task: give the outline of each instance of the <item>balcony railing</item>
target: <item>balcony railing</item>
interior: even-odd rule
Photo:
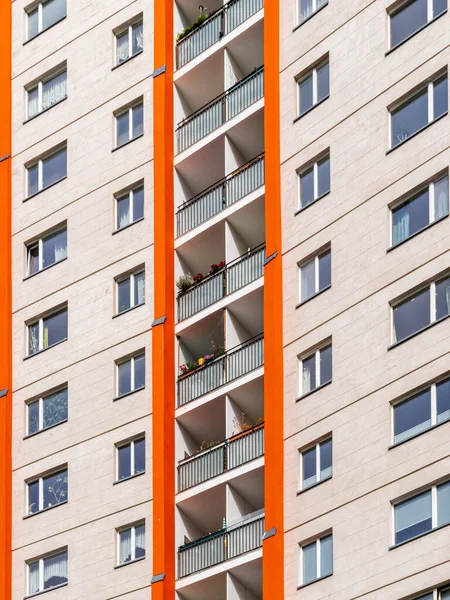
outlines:
[[[222,37],[230,32],[247,20],[254,14],[263,8],[263,0],[231,0],[202,23],[203,24],[177,42],[177,68],[180,68],[220,40]]]
[[[254,191],[264,185],[264,154],[261,154],[212,186],[181,205],[176,214],[177,228],[177,236],[181,236],[217,214]]]
[[[265,251],[265,243],[249,251],[245,254],[226,265],[222,270],[214,274],[208,276],[178,296],[177,300],[178,312],[178,321],[184,320],[232,293],[254,281],[262,277],[264,269]]]
[[[261,67],[234,85],[218,97],[180,122],[176,130],[177,142],[177,151],[181,152],[205,137],[210,133],[263,97],[264,93],[264,67]]]
[[[261,547],[264,530],[264,508],[246,516],[238,522],[220,531],[179,547],[178,552],[178,579],[204,569],[208,568]]]
[[[181,492],[231,470],[264,455],[264,425],[260,424],[254,427],[236,435],[223,442],[211,448],[179,462],[178,469],[178,491]]]
[[[247,341],[234,349],[229,351],[213,361],[179,378],[177,384],[178,389],[177,400],[178,407],[182,406],[187,403],[258,368],[264,364],[264,340],[263,333]]]

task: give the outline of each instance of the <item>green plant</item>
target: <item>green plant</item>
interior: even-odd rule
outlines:
[[[187,27],[181,32],[177,34],[176,41],[178,42],[185,37],[190,33],[202,25],[203,23],[209,16],[208,14],[202,13],[191,25]]]
[[[187,272],[187,274],[180,275],[176,281],[176,285],[179,291],[179,293],[182,293],[186,291],[194,284],[194,280],[191,274]]]

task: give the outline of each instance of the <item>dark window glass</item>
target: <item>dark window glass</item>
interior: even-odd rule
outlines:
[[[65,229],[43,239],[43,269],[67,257],[67,232]]]
[[[447,0],[433,0],[433,17],[435,17],[439,15],[446,10],[447,10]]]
[[[131,360],[121,363],[118,367],[119,392],[119,396],[131,391]]]
[[[39,245],[37,244],[28,248],[28,275],[33,275],[39,271]]]
[[[135,473],[141,473],[145,471],[145,439],[138,440],[134,442],[135,455]]]
[[[413,538],[432,529],[432,507],[431,492],[430,490],[404,501],[395,506],[395,543],[397,544]]]
[[[442,115],[446,113],[448,109],[448,86],[447,77],[444,77],[433,84],[434,88],[433,101],[433,118],[435,119]]]
[[[319,291],[324,289],[331,285],[331,252],[327,252],[319,257]]]
[[[313,0],[301,0],[300,4],[301,14],[301,21],[303,21],[310,17],[314,12]]]
[[[302,393],[305,394],[316,389],[316,361],[315,354],[310,357],[303,360],[302,365],[303,369],[302,370]]]
[[[305,78],[301,80],[299,84],[300,88],[300,114],[303,114],[313,106],[313,80],[312,73]]]
[[[39,400],[37,400],[28,404],[28,435],[39,431]]]
[[[435,182],[434,183],[434,192],[435,200],[434,198],[435,212],[435,219],[439,219],[449,214],[449,193],[448,176],[445,176]]]
[[[316,447],[304,452],[302,455],[303,461],[303,468],[302,472],[303,476],[303,488],[307,488],[317,482],[316,461]]]
[[[431,426],[431,394],[429,389],[399,404],[394,407],[394,442],[397,443],[409,438],[427,429]]]
[[[125,280],[118,282],[117,286],[118,298],[118,311],[119,313],[129,309],[130,307],[130,278],[125,279]]]
[[[300,175],[300,185],[301,207],[303,208],[313,202],[315,198],[314,193],[314,168],[312,167]]]
[[[43,160],[43,189],[49,186],[63,178],[67,175],[67,152],[65,148],[55,154]]]
[[[117,200],[117,228],[119,229],[128,225],[131,223],[130,200],[129,193],[127,195]]]
[[[392,128],[392,147],[394,147],[428,124],[428,96],[427,89],[424,89],[414,97],[406,103],[392,112],[391,126]]]
[[[137,137],[143,133],[143,105],[139,104],[133,108],[133,138]]]
[[[143,24],[141,23],[136,25],[132,29],[132,51],[133,55],[139,52],[143,49]]]
[[[66,0],[49,0],[43,4],[42,16],[43,22],[43,30],[51,26],[66,16]]]
[[[28,15],[28,39],[32,39],[34,37],[39,33],[38,24],[38,8],[35,8],[35,9],[29,12]]]
[[[308,583],[317,579],[317,556],[316,541],[303,547],[303,582],[304,584]]]
[[[316,293],[315,284],[315,260],[313,259],[301,267],[301,302],[305,301],[310,298]]]
[[[428,289],[405,301],[393,309],[395,342],[399,342],[430,324],[430,290]]]
[[[437,283],[436,284],[436,319],[438,320],[450,314],[450,278],[446,279]]]
[[[437,487],[437,527],[450,523],[450,482],[447,482],[438,486]]]
[[[318,188],[317,192],[319,198],[330,191],[330,160],[328,156],[322,160],[318,162]]]
[[[332,347],[330,346],[325,348],[320,351],[320,386],[332,380]]]
[[[414,0],[405,6],[404,6],[397,12],[391,16],[391,47],[394,47],[407,38],[427,23],[427,0]]]
[[[118,475],[120,480],[127,477],[131,475],[131,444],[127,444],[122,446],[118,449],[118,467],[119,472]]]
[[[320,478],[324,479],[331,476],[332,472],[332,443],[331,439],[321,443],[320,446],[320,470],[321,468]]]
[[[136,189],[133,193],[134,201],[133,209],[134,213],[134,222],[144,217],[144,189],[145,188],[141,187]]]
[[[135,390],[145,386],[145,355],[141,355],[135,358]]]
[[[318,85],[317,94],[317,101],[319,102],[329,96],[329,62],[321,66],[317,70],[317,87]]]
[[[393,211],[393,245],[398,244],[422,229],[429,224],[429,191],[428,188],[406,203]]]
[[[43,509],[57,505],[67,500],[68,484],[67,470],[54,474],[53,474],[43,478]]]
[[[320,577],[324,577],[331,574],[333,570],[333,556],[332,539],[332,535],[324,537],[320,541],[321,547],[321,551],[320,558],[321,556],[320,565]]]
[[[47,428],[67,420],[68,416],[68,389],[63,389],[48,396],[43,399],[43,427]]]
[[[117,146],[120,146],[129,141],[129,110],[124,113],[116,117],[117,125]]]
[[[28,484],[28,514],[33,514],[39,511],[39,481],[36,481]]]
[[[38,192],[39,190],[38,164],[28,168],[28,197]]]
[[[437,404],[437,422],[440,423],[450,419],[450,379],[441,383],[437,384],[436,388],[437,398],[436,400]]]
[[[67,338],[67,327],[68,323],[67,318],[67,311],[63,311],[43,319],[44,325],[44,349]]]
[[[40,350],[39,345],[39,323],[36,323],[29,326],[29,355],[32,355]]]

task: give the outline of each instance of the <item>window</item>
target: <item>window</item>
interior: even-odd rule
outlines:
[[[144,218],[144,187],[142,185],[116,197],[116,230],[119,230]]]
[[[300,266],[300,301],[304,302],[324,290],[331,286],[331,251],[328,250]]]
[[[435,485],[430,489],[420,493],[394,505],[394,544],[398,544],[412,539],[436,528],[450,523],[450,481],[439,485]]]
[[[28,325],[28,355],[33,355],[54,345],[62,341],[67,339],[68,331],[68,315],[67,308],[64,309],[34,321]]]
[[[300,209],[305,208],[326,194],[330,192],[330,157],[328,155],[318,160],[314,164],[299,172],[299,185]]]
[[[124,62],[143,51],[143,23],[141,21],[130,25],[115,34],[116,52],[116,66]]]
[[[145,386],[145,353],[142,353],[117,363],[117,375],[118,381],[117,385],[118,389],[118,396],[120,396],[142,388]]]
[[[118,530],[117,529],[118,540],[117,557],[119,565],[123,565],[128,563],[145,557],[145,523],[140,523]]]
[[[328,4],[328,0],[300,0],[300,22],[303,22],[310,18],[313,14],[323,7]]]
[[[301,489],[304,490],[318,483],[330,478],[332,475],[332,439],[327,439],[312,446],[300,452]]]
[[[31,276],[67,258],[67,227],[66,226],[56,231],[50,233],[27,245],[27,266],[26,275]]]
[[[116,279],[116,284],[117,290],[116,294],[117,302],[117,315],[145,303],[145,273],[143,269]]]
[[[117,148],[138,137],[143,134],[143,104],[142,101],[124,110],[115,114],[116,128],[116,146]]]
[[[27,10],[27,39],[29,40],[35,37],[42,32],[66,17],[66,0],[48,0],[34,5],[32,9]]]
[[[67,97],[67,73],[65,65],[63,68],[46,75],[37,83],[27,88],[27,120],[46,110]]]
[[[138,438],[127,443],[116,446],[117,452],[117,480],[119,481],[141,473],[145,472],[145,438]]]
[[[303,396],[326,384],[332,380],[332,346],[330,344],[315,351],[300,360],[300,396]]]
[[[324,577],[332,574],[333,570],[333,558],[332,535],[327,535],[308,544],[301,545],[300,549],[301,563],[301,584],[304,585],[312,582]]]
[[[31,515],[46,509],[50,508],[67,501],[68,497],[68,472],[66,468],[50,474],[27,483],[27,515]]]
[[[27,416],[27,434],[30,435],[49,428],[68,420],[68,388],[64,388],[29,402],[26,406]]]
[[[424,595],[419,596],[414,598],[414,600],[450,600],[450,588],[446,587],[448,588],[442,589],[436,589]]]
[[[393,48],[410,37],[428,23],[447,10],[447,0],[413,0],[404,3],[397,9],[390,13],[390,47]]]
[[[28,578],[27,595],[36,594],[68,583],[68,555],[67,549],[62,551],[53,553],[39,559],[33,560],[27,563]]]
[[[423,87],[403,102],[396,108],[390,111],[391,143],[391,148],[395,147],[448,111],[448,104],[447,75],[445,74]]]
[[[445,317],[450,314],[450,276],[436,282],[433,282],[424,289],[407,299],[392,307],[393,317],[393,342],[396,343],[403,340],[420,331],[431,324]]]
[[[391,222],[392,226],[391,241],[393,247],[412,236],[426,227],[430,224],[449,214],[449,187],[448,174],[430,183],[406,201],[391,209]]]
[[[398,443],[415,436],[431,427],[449,420],[450,418],[450,378],[437,383],[433,383],[430,387],[405,400],[393,405],[393,428],[394,444]]]
[[[38,160],[27,167],[27,197],[30,197],[57,182],[61,180],[67,176],[67,148],[64,147]]]
[[[303,76],[298,79],[299,99],[299,114],[303,115],[314,106],[329,96],[329,64],[328,59],[316,66]]]

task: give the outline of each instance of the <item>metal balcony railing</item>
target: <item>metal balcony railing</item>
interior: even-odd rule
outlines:
[[[264,424],[259,424],[232,437],[222,443],[179,462],[178,467],[178,492],[181,492],[231,470],[264,455]]]
[[[178,579],[210,567],[261,547],[264,530],[264,509],[261,509],[220,531],[179,547],[178,552]]]
[[[176,214],[177,236],[181,236],[191,230],[257,189],[264,185],[264,152],[223,179],[181,205]]]
[[[178,408],[195,399],[256,369],[264,364],[264,339],[263,334],[259,334],[234,349],[227,352],[208,364],[200,366],[194,371],[179,377],[177,384],[177,402]]]
[[[263,8],[263,0],[232,0],[215,12],[208,18],[196,29],[178,41],[176,45],[177,68],[180,68],[220,40],[222,37],[230,32],[247,20],[254,14]]]
[[[197,142],[263,97],[264,93],[264,67],[262,66],[230,88],[218,97],[180,122],[176,130],[177,142],[177,152],[181,152]]]
[[[231,262],[218,272],[208,276],[188,289],[177,297],[178,321],[182,321],[259,278],[263,276],[265,255],[265,244],[260,245]]]

